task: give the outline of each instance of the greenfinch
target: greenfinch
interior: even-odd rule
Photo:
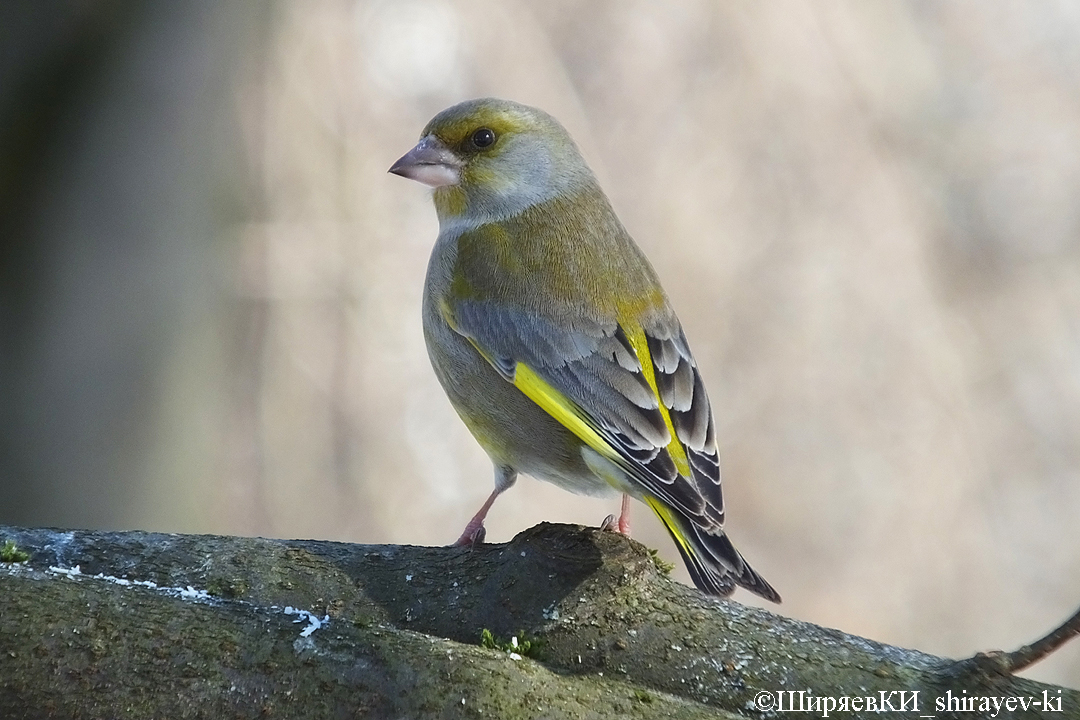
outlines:
[[[524,473],[585,495],[624,494],[618,530],[629,531],[628,496],[647,504],[670,532],[696,586],[710,595],[727,596],[737,585],[776,603],[781,597],[742,557],[725,534],[718,451],[709,400],[680,323],[650,263],[622,225],[568,132],[546,112],[513,102],[489,98],[464,102],[438,113],[421,133],[421,140],[388,171],[432,187],[440,229],[429,263],[423,296],[423,327],[430,361],[455,410],[495,465],[495,489],[458,539],[458,545],[483,541],[483,521],[494,500]]]

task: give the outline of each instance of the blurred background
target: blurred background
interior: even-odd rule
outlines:
[[[466,98],[493,94],[540,106],[562,120],[580,144],[627,227],[652,259],[684,324],[714,403],[733,541],[785,597],[782,613],[879,640],[955,657],[1031,642],[1080,605],[1080,6],[1074,2],[671,2],[448,0],[190,0],[184,3],[109,0],[19,1],[0,4],[0,524],[336,539],[364,543],[448,544],[491,490],[491,465],[456,417],[429,368],[420,327],[421,286],[437,225],[427,189],[386,173],[436,111]],[[500,543],[541,520],[597,525],[618,503],[579,498],[525,477],[494,505],[488,540]],[[1080,687],[1080,641],[1027,672],[1038,679]],[[639,505],[634,536],[677,562],[673,544]]]

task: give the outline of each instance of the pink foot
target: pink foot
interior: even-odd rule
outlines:
[[[623,494],[622,499],[621,513],[617,519],[613,514],[607,516],[601,524],[600,529],[604,531],[617,532],[630,538],[631,533],[629,517],[630,517],[630,507],[629,503],[630,499],[628,495]]]
[[[457,547],[466,546],[472,547],[483,543],[486,533],[483,523],[490,508],[497,496],[510,485],[505,485],[501,487],[497,484],[495,489],[488,498],[480,509],[469,522],[458,539],[453,545]]]
[[[482,523],[478,524],[474,527],[472,521],[466,527],[462,534],[452,545],[454,547],[473,547],[483,544],[486,534],[486,530]]]
[[[514,484],[518,473],[510,466],[495,465],[495,488],[482,506],[466,526],[458,540],[454,542],[452,546],[459,547],[465,546],[474,547],[483,543],[486,535],[486,531],[483,524],[487,514],[495,500],[499,495]]]

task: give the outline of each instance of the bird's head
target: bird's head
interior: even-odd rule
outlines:
[[[483,222],[509,218],[536,204],[569,193],[595,181],[569,134],[554,118],[540,110],[509,101],[486,98],[463,102],[439,113],[425,126],[419,143],[392,166],[389,171],[433,187],[435,203],[440,219],[462,218]]]

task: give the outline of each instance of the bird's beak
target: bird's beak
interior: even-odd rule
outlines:
[[[462,160],[434,135],[427,135],[411,150],[394,163],[388,172],[402,176],[432,187],[452,185],[459,183],[462,165]]]

